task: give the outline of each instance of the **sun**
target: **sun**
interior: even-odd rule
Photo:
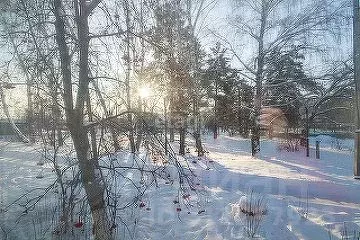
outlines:
[[[152,92],[152,89],[148,86],[143,86],[138,89],[138,93],[141,98],[149,98],[147,97],[151,96]]]

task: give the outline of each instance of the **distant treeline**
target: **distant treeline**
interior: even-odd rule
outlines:
[[[324,131],[318,130],[320,131],[310,133],[310,136],[314,136],[315,137],[319,135],[324,135],[336,138],[341,139],[353,138],[354,137],[354,133],[353,132],[343,131],[335,131],[337,132],[331,131]]]

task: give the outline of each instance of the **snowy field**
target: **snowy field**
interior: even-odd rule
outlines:
[[[150,239],[169,239],[191,240],[214,239],[249,239],[249,224],[253,219],[244,213],[250,202],[260,203],[261,219],[253,222],[253,226],[260,223],[253,239],[312,239],[316,240],[343,239],[356,239],[360,231],[360,180],[353,180],[353,157],[351,141],[330,139],[324,135],[310,138],[311,147],[310,158],[306,158],[303,148],[297,152],[278,151],[276,140],[263,140],[261,144],[261,153],[259,158],[251,158],[250,153],[250,142],[246,139],[221,135],[215,140],[208,136],[203,143],[208,152],[205,157],[198,159],[190,143],[190,152],[183,158],[179,157],[179,161],[186,162],[196,175],[196,189],[188,189],[188,195],[179,196],[178,185],[159,180],[156,187],[149,189],[140,201],[144,204],[131,209],[131,214],[125,215],[124,222],[135,222],[135,224],[129,224],[131,235],[118,231],[117,235],[119,239]],[[51,239],[52,229],[57,220],[53,216],[58,204],[51,196],[42,200],[36,209],[41,211],[18,212],[22,207],[18,205],[7,206],[28,191],[33,190],[32,194],[40,188],[46,187],[56,180],[50,164],[40,166],[36,165],[42,157],[41,146],[0,142],[0,231],[0,239]],[[313,144],[316,140],[320,141],[321,153],[320,159],[315,159]],[[81,238],[89,239],[88,229],[75,229]],[[127,160],[128,153],[119,153],[116,157]],[[121,190],[126,194],[126,186]],[[83,228],[90,227],[85,224]]]

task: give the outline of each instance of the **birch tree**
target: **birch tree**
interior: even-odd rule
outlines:
[[[336,17],[343,5],[330,4],[328,1],[317,1],[316,3],[300,2],[294,3],[294,1],[282,0],[244,0],[242,1],[236,1],[233,16],[231,19],[231,24],[234,28],[236,37],[242,40],[247,49],[239,46],[239,42],[232,42],[228,39],[222,38],[233,52],[234,56],[241,66],[243,70],[241,73],[247,80],[251,82],[254,89],[254,95],[252,115],[251,142],[251,152],[254,157],[260,150],[260,126],[259,117],[261,113],[261,109],[264,105],[263,101],[266,59],[267,56],[276,49],[283,49],[291,45],[300,45],[307,48],[313,48],[317,47],[319,43],[314,42],[314,36],[330,36],[325,33],[332,31],[328,26]]]
[[[127,67],[132,68],[136,58],[135,49],[133,49],[134,38],[139,35],[133,28],[134,18],[129,19],[130,12],[134,10],[133,2],[122,3],[116,7],[111,1],[65,0],[52,0],[41,2],[34,0],[38,5],[44,7],[46,14],[34,14],[29,18],[39,22],[24,21],[24,26],[30,27],[35,25],[44,31],[35,31],[31,37],[33,41],[29,45],[44,43],[23,56],[36,60],[25,66],[36,69],[38,74],[42,69],[47,73],[42,75],[44,82],[56,89],[60,94],[53,99],[64,110],[66,129],[70,132],[72,146],[75,150],[75,169],[79,168],[81,185],[86,199],[85,204],[90,207],[94,239],[114,239],[113,231],[117,226],[119,205],[126,207],[136,207],[140,198],[148,187],[156,182],[153,177],[169,178],[170,175],[165,174],[167,166],[171,164],[178,170],[174,180],[179,180],[180,186],[180,191],[185,191],[185,184],[194,185],[189,176],[193,173],[183,169],[182,165],[178,162],[173,151],[169,149],[168,158],[161,163],[165,166],[154,169],[145,159],[140,165],[134,157],[134,165],[130,167],[121,165],[115,168],[112,162],[108,163],[101,158],[101,154],[111,155],[111,152],[99,152],[104,139],[101,131],[97,131],[97,126],[113,126],[120,131],[129,130],[120,124],[126,121],[128,114],[136,114],[132,106],[120,113],[113,114],[107,113],[104,98],[99,95],[100,90],[97,80],[102,79],[112,80],[121,83],[120,77],[115,77],[114,71],[120,72],[119,62],[114,62],[112,53],[125,53],[126,57],[132,56],[132,62],[128,61]],[[118,183],[119,178],[125,179],[134,189],[136,196],[126,196],[126,203],[119,203],[121,198],[118,187],[114,182]],[[121,89],[124,94],[116,97],[128,102],[126,98],[133,100],[133,92],[126,83]],[[141,182],[118,173],[118,168],[127,171],[137,171],[137,176],[141,176]],[[126,31],[121,30],[124,25],[119,25],[116,21],[119,17],[119,9],[124,10]],[[97,105],[95,93],[99,99],[105,114],[96,114]],[[111,175],[116,181],[109,183],[108,179],[103,179],[102,174],[106,171],[111,171]],[[156,142],[156,136],[152,136],[152,148],[161,148],[161,143]],[[142,178],[144,174],[149,174],[151,181],[146,185]],[[125,76],[130,72],[124,71],[122,77],[130,83],[130,77]],[[96,66],[94,62],[106,61],[107,65]],[[99,15],[106,20],[104,26],[102,21],[95,21]],[[184,71],[175,71],[176,77],[180,78],[180,73],[189,74]],[[25,37],[29,37],[28,32],[20,28]],[[61,221],[70,221],[70,218],[61,216]],[[107,49],[102,52],[96,51],[97,47]],[[48,98],[44,97],[40,99],[43,104]],[[92,54],[100,55],[96,61]],[[109,220],[108,214],[111,210],[113,214]],[[107,39],[115,40],[108,45]],[[90,88],[93,81],[94,91]],[[24,14],[23,8],[18,14]],[[34,63],[42,68],[36,68]],[[180,68],[177,63],[174,68]],[[118,68],[111,68],[114,64]],[[41,39],[48,40],[42,43]],[[25,0],[19,3],[27,3]],[[140,34],[145,33],[141,29]],[[55,169],[57,175],[59,169]],[[142,36],[138,38],[146,39]]]
[[[105,188],[100,172],[98,159],[91,155],[88,134],[88,129],[84,121],[84,117],[85,105],[88,94],[89,82],[89,46],[90,42],[89,31],[89,19],[91,14],[99,4],[101,0],[94,0],[90,2],[83,0],[78,1],[74,0],[74,6],[75,24],[77,31],[79,53],[78,66],[79,70],[77,82],[78,86],[77,92],[75,93],[72,86],[73,83],[71,57],[67,39],[67,33],[66,12],[70,10],[65,8],[65,3],[61,0],[53,0],[53,12],[55,19],[56,41],[59,50],[61,70],[63,89],[64,89],[63,96],[66,118],[66,122],[73,141],[80,168],[82,179],[88,202],[90,206],[93,222],[93,226],[95,239],[111,239],[110,226],[107,218],[106,205],[103,197]],[[74,96],[77,101],[73,102]]]

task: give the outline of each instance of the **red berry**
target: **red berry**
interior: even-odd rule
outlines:
[[[183,194],[183,199],[189,199],[190,198],[190,194],[185,194],[184,196]]]
[[[83,225],[83,224],[80,220],[79,222],[77,222],[73,225],[77,228],[81,228]]]
[[[141,208],[145,207],[145,203],[143,202],[141,202],[139,206]]]
[[[176,209],[177,212],[181,212],[181,208],[179,207],[177,208]]]

